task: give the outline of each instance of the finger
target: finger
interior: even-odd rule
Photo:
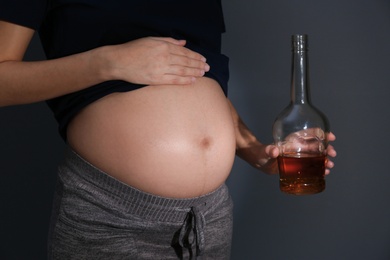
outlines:
[[[173,38],[167,37],[150,37],[155,40],[163,42],[168,43],[169,50],[170,54],[175,55],[184,56],[198,60],[206,61],[206,58],[202,55],[196,52],[184,47],[186,43],[186,40],[178,40]]]
[[[170,75],[188,77],[200,77],[204,76],[206,70],[200,69],[191,68],[179,66],[170,66],[165,75]]]
[[[204,62],[206,61],[206,58],[202,55],[185,47],[177,46],[172,45],[170,51],[172,55],[174,55],[183,56],[191,59],[200,60]]]
[[[279,155],[279,150],[276,146],[272,145],[268,145],[265,149],[266,154],[271,158],[277,158]]]
[[[186,66],[184,67],[195,68],[200,69],[205,71],[209,71],[210,67],[207,63],[201,60],[189,58],[185,56],[180,56],[176,55],[170,57],[170,61],[169,61],[171,65]]]
[[[337,156],[337,152],[336,151],[332,145],[328,145],[327,150],[327,155],[332,156],[330,157],[335,157]]]
[[[326,168],[329,169],[333,168],[334,166],[334,162],[330,160],[327,160],[326,163]]]
[[[185,46],[186,42],[186,40],[180,40],[169,37],[151,37],[157,40],[159,40],[167,42],[172,44],[181,46]]]
[[[329,175],[330,173],[330,169],[325,169],[325,175]]]
[[[336,136],[331,132],[329,132],[327,138],[328,136],[328,141],[335,141],[336,140]]]

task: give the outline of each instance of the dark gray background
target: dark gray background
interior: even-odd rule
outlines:
[[[290,35],[294,33],[308,33],[310,41],[310,68],[312,96],[312,102],[328,116],[332,130],[338,138],[334,144],[337,148],[336,167],[328,177],[326,191],[318,195],[299,197],[285,195],[278,191],[278,177],[259,173],[238,158],[228,181],[235,204],[235,223],[232,259],[301,259],[390,259],[390,221],[389,196],[390,177],[387,165],[390,127],[388,102],[390,75],[390,2],[386,0],[330,0],[326,1],[294,0],[224,0],[224,7],[227,31],[224,37],[223,51],[230,57],[231,78],[229,95],[245,122],[264,143],[272,142],[271,129],[274,118],[289,103],[290,65]],[[56,168],[62,153],[63,144],[56,131],[57,126],[50,112],[44,103],[1,108],[0,147],[1,160],[0,187],[0,259],[45,259],[46,239]],[[26,56],[26,60],[35,60],[43,57],[39,41],[35,38]]]

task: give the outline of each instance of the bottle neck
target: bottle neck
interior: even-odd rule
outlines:
[[[307,36],[296,35],[293,37],[292,52],[292,60],[291,97],[291,102],[294,104],[310,104],[310,97],[308,65],[308,57],[307,40]]]

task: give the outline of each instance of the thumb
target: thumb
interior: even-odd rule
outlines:
[[[267,145],[265,149],[265,151],[268,156],[268,157],[273,158],[277,158],[279,155],[279,150],[277,146],[273,145]]]

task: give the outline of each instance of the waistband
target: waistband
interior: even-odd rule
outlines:
[[[91,195],[92,199],[103,200],[110,205],[128,213],[137,215],[145,219],[158,221],[181,222],[192,209],[195,208],[204,215],[208,212],[217,207],[229,198],[228,187],[224,184],[213,192],[197,197],[180,199],[163,197],[145,192],[130,186],[116,179],[94,166],[84,159],[71,149],[67,148],[65,152],[65,159],[59,169],[59,176],[64,185],[76,187],[74,192],[85,191]]]

